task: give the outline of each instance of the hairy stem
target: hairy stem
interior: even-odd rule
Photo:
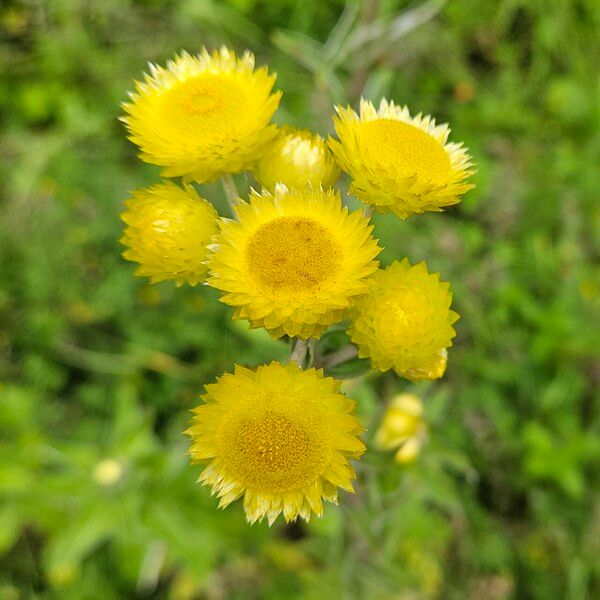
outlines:
[[[290,355],[290,361],[296,362],[300,367],[300,368],[304,368],[304,363],[305,363],[309,347],[309,343],[308,340],[304,340],[296,337],[293,347],[292,351]]]
[[[325,369],[333,367],[343,363],[356,357],[357,355],[357,348],[353,345],[349,344],[336,351],[329,354],[321,358],[317,367],[324,367]]]
[[[221,178],[221,182],[224,190],[227,201],[234,217],[236,216],[235,209],[239,200],[239,195],[233,176],[230,174],[224,174]]]

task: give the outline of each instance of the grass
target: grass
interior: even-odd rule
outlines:
[[[10,0],[0,10],[0,383],[0,598],[170,598],[355,598],[590,599],[600,596],[600,441],[598,336],[599,297],[600,90],[598,82],[600,10],[594,0],[408,3],[395,0],[367,3],[155,0],[148,2],[61,0],[22,2]],[[239,505],[219,512],[187,460],[183,430],[203,384],[237,363],[252,365],[287,356],[288,346],[234,321],[211,288],[175,290],[170,284],[147,285],[120,256],[120,213],[130,190],[157,181],[158,169],[140,164],[118,121],[119,105],[148,60],[163,61],[180,49],[224,44],[251,49],[277,72],[284,99],[276,119],[330,133],[332,103],[388,96],[451,123],[453,139],[465,141],[478,162],[477,189],[445,214],[428,214],[405,222],[377,217],[377,233],[386,247],[383,262],[405,255],[414,262],[424,259],[454,286],[456,308],[462,317],[445,379],[413,386],[390,376],[369,375],[346,383],[370,432],[377,424],[383,399],[398,391],[412,390],[424,398],[431,439],[416,464],[402,469],[386,454],[369,451],[359,471],[359,493],[308,526],[246,526]],[[206,195],[223,201],[218,186],[205,186]],[[114,485],[102,485],[104,472],[117,478]]]

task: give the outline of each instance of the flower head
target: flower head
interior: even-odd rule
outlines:
[[[211,54],[204,48],[196,57],[184,52],[167,63],[166,68],[150,64],[150,71],[142,82],[136,82],[136,91],[130,94],[131,102],[123,104],[126,114],[123,119],[130,133],[130,139],[140,147],[142,160],[163,167],[163,175],[169,177],[182,176],[202,182],[214,180],[223,173],[234,173],[250,168],[259,156],[261,149],[275,136],[275,127],[267,125],[279,104],[280,92],[270,93],[276,76],[269,75],[265,67],[254,71],[254,56],[247,51],[240,59],[226,47]]]
[[[397,106],[392,102],[382,100],[378,111],[369,101],[361,100],[359,116],[350,108],[336,107],[338,116],[333,118],[339,141],[330,138],[329,144],[340,167],[352,177],[350,192],[366,203],[372,205],[379,212],[392,212],[402,219],[428,211],[440,211],[445,207],[460,202],[460,195],[474,186],[465,181],[474,171],[471,158],[461,144],[446,142],[450,131],[447,125],[436,125],[433,118],[419,114],[411,118],[407,108]]]
[[[308,187],[315,189],[331,187],[339,175],[339,170],[324,139],[310,131],[291,127],[284,127],[279,130],[278,135],[273,142],[268,145],[254,168],[253,173],[258,182],[268,190],[273,191],[277,183],[283,183],[289,188],[295,188],[304,189]]]
[[[186,432],[192,439],[190,454],[194,463],[201,462],[207,464],[198,481],[212,487],[212,492],[218,496],[222,508],[243,495],[246,517],[252,523],[266,517],[271,525],[281,512],[288,522],[300,516],[308,521],[312,512],[320,516],[323,510],[322,498],[337,503],[338,487],[352,492],[351,481],[355,475],[348,458],[358,458],[364,451],[364,445],[358,437],[363,429],[354,414],[355,403],[339,393],[340,383],[313,369],[302,371],[293,363],[284,365],[274,362],[254,371],[238,366],[233,374],[225,374],[214,384],[206,386],[205,403],[195,409],[191,427]]]
[[[395,261],[388,269],[378,271],[374,276],[368,293],[358,300],[352,310],[349,332],[352,340],[358,347],[359,357],[370,357],[373,366],[383,371],[393,368],[400,375],[412,380],[434,379],[443,376],[447,360],[446,348],[452,345],[451,339],[456,335],[452,325],[460,316],[450,309],[452,297],[448,283],[439,282],[439,274],[430,274],[424,262],[411,266],[406,258],[402,262]]]
[[[265,327],[274,338],[285,334],[304,338],[318,336],[329,325],[340,321],[355,298],[367,290],[369,276],[378,269],[375,258],[381,250],[371,235],[372,228],[360,212],[349,214],[347,209],[342,207],[339,194],[331,190],[288,190],[283,186],[277,186],[274,194],[253,192],[248,203],[239,203],[236,209],[238,221],[220,220],[220,232],[209,258],[210,274],[208,283],[223,292],[222,301],[234,307],[234,318],[249,319],[251,327]]]
[[[382,450],[397,450],[395,460],[402,464],[413,462],[417,457],[426,439],[427,428],[423,418],[423,405],[420,399],[413,394],[401,394],[394,397],[387,408],[381,423],[375,435],[375,444]]]
[[[204,280],[207,270],[206,261],[207,247],[212,237],[217,231],[217,213],[209,202],[199,196],[192,186],[180,187],[170,181],[135,191],[132,198],[126,202],[128,209],[120,217],[127,225],[120,243],[128,247],[123,253],[124,258],[140,263],[135,274],[149,277],[152,283],[167,280],[174,280],[178,286],[188,283],[194,285]]]

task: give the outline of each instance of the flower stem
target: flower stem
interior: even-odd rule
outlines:
[[[334,352],[329,354],[321,359],[318,365],[314,365],[319,368],[322,367],[326,369],[336,366],[354,358],[358,355],[357,349],[353,344],[349,344]]]
[[[224,190],[227,201],[232,212],[235,218],[235,207],[237,206],[239,198],[239,194],[233,177],[231,174],[224,174],[221,178],[221,182]]]
[[[300,367],[302,369],[306,360],[307,355],[309,346],[308,340],[304,340],[299,338],[296,338],[292,351],[290,355],[290,361],[296,362]]]

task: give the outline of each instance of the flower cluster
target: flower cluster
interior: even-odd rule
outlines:
[[[273,90],[275,75],[256,67],[249,51],[241,57],[224,48],[194,56],[183,52],[164,67],[153,65],[131,94],[122,119],[143,160],[161,167],[163,177],[181,177],[180,184],[167,180],[133,193],[123,214],[125,258],[138,263],[136,274],[154,281],[173,280],[177,285],[205,283],[221,291],[221,301],[233,308],[233,319],[245,319],[251,328],[265,328],[273,338],[292,338],[292,360],[284,365],[274,362],[252,370],[240,366],[208,386],[187,433],[191,438],[190,458],[205,465],[199,481],[211,487],[223,507],[241,497],[250,523],[266,518],[270,525],[281,513],[287,521],[323,514],[323,499],[337,504],[339,488],[352,492],[355,474],[350,462],[365,451],[354,402],[340,392],[340,381],[326,375],[327,357],[318,364],[318,340],[330,325],[346,322],[355,352],[381,371],[391,370],[412,381],[442,377],[458,314],[451,310],[450,288],[422,263],[411,266],[406,258],[380,269],[377,258],[382,249],[373,235],[372,212],[391,212],[402,219],[455,204],[471,186],[472,162],[463,145],[448,142],[449,128],[424,115],[411,116],[407,108],[382,99],[378,109],[361,99],[359,114],[349,107],[337,107],[333,123],[338,137],[327,140],[307,130],[270,124],[282,94]],[[415,458],[426,435],[420,400],[404,395],[393,400],[376,435],[375,444],[382,449],[398,449],[396,460],[406,463]],[[231,217],[220,216],[211,203],[200,196],[195,186],[221,178],[232,209]],[[350,211],[336,185],[343,171],[350,179],[349,192],[365,203],[363,210]],[[243,172],[256,183],[244,198],[238,195],[232,175]]]

